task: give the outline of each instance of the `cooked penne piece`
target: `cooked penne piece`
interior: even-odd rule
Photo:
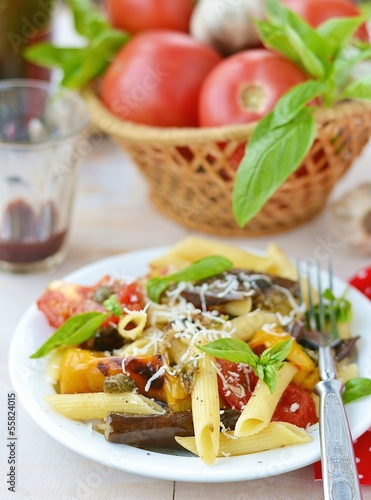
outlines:
[[[118,331],[122,337],[131,340],[136,340],[142,335],[146,325],[147,319],[147,313],[143,311],[133,311],[123,315],[120,319],[118,325]],[[129,329],[128,326],[132,326]]]
[[[217,455],[219,447],[220,413],[220,408],[216,370],[213,364],[213,358],[205,354],[198,358],[198,368],[192,393],[192,411],[196,445],[200,457],[206,464],[210,465],[214,462]]]
[[[268,426],[278,402],[282,394],[298,369],[291,363],[285,362],[283,367],[278,372],[278,379],[276,387],[272,395],[267,385],[259,379],[252,396],[243,410],[236,424],[235,433],[236,436],[247,436],[256,434]]]
[[[284,278],[290,279],[296,281],[297,279],[297,274],[295,265],[293,263],[277,245],[273,243],[269,243],[267,247],[267,255],[270,259],[272,263],[273,268],[272,273]]]
[[[158,414],[164,412],[163,408],[151,399],[138,394],[128,392],[120,394],[96,393],[66,394],[58,394],[45,396],[44,399],[59,412],[65,416],[76,420],[95,419],[101,419],[106,417],[108,412],[122,412],[138,414]]]
[[[245,300],[233,301],[228,302],[218,307],[221,312],[222,312],[232,316],[237,316],[237,317],[245,315],[251,312],[252,306],[252,300],[249,296]]]
[[[271,422],[268,426],[257,434],[245,437],[235,437],[233,431],[223,432],[220,436],[220,444],[218,457],[235,456],[249,454],[290,445],[297,444],[302,444],[313,441],[311,437],[304,429],[288,423],[282,422]],[[175,437],[176,441],[187,450],[197,455],[198,454],[194,437]]]
[[[174,246],[171,250],[162,256],[151,261],[150,265],[152,269],[157,269],[166,267],[170,265],[177,267],[184,267],[190,263],[205,257],[213,255],[220,255],[230,259],[235,267],[241,267],[247,269],[252,269],[263,272],[270,272],[272,267],[271,258],[260,256],[221,242],[205,238],[191,236],[184,239],[178,244]]]
[[[266,324],[276,324],[278,320],[276,314],[266,311],[257,309],[243,316],[237,317],[230,320],[230,328],[233,332],[232,336],[239,339],[244,341],[248,341]]]

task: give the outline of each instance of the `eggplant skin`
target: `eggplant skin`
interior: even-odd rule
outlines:
[[[170,412],[158,415],[135,415],[124,413],[117,413],[111,412],[107,415],[105,436],[107,441],[112,442],[136,446],[144,448],[152,448],[183,449],[175,440],[175,436],[188,437],[194,435],[194,431],[191,411],[184,411],[182,412]],[[240,413],[238,410],[224,410],[221,416],[221,420],[224,426],[233,430]]]

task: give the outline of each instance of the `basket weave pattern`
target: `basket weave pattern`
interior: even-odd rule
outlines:
[[[292,228],[310,219],[324,208],[328,196],[337,181],[351,165],[367,143],[371,134],[371,104],[363,102],[342,103],[330,109],[316,111],[315,117],[317,126],[316,139],[304,162],[273,195],[258,214],[243,228],[239,228],[234,219],[232,211],[232,193],[236,170],[234,155],[244,147],[254,128],[254,124],[202,129],[157,128],[133,124],[117,118],[104,107],[91,89],[86,89],[83,94],[91,110],[92,122],[120,143],[132,158],[148,181],[150,197],[157,209],[168,217],[191,229],[216,235],[235,236],[257,236],[271,234]],[[278,164],[271,168],[279,168]]]

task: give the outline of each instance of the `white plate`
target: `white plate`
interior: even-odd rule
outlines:
[[[45,379],[46,360],[32,360],[28,357],[46,340],[53,330],[47,323],[43,314],[33,305],[25,314],[19,323],[12,342],[9,361],[11,378],[20,400],[29,414],[40,427],[56,440],[72,450],[90,459],[115,468],[129,472],[163,479],[193,482],[228,482],[254,479],[276,475],[300,468],[318,460],[320,456],[318,425],[313,426],[310,430],[314,442],[237,457],[220,458],[211,466],[207,466],[198,458],[190,455],[177,453],[167,454],[143,450],[125,445],[109,443],[99,433],[90,430],[86,424],[68,419],[55,412],[43,399],[44,395],[55,393],[53,387]],[[105,274],[110,274],[122,278],[144,275],[148,269],[147,265],[149,261],[163,253],[167,248],[155,248],[106,259],[85,267],[67,276],[66,281],[84,284],[93,284]],[[353,334],[362,336],[358,346],[358,360],[360,376],[371,377],[371,305],[365,297],[352,288],[348,294],[354,308]],[[367,397],[347,405],[347,411],[354,439],[358,437],[371,426],[371,397]],[[346,284],[335,279],[335,292],[340,293],[346,288]]]

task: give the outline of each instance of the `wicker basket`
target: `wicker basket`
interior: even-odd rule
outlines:
[[[279,232],[296,226],[310,219],[324,208],[327,198],[336,182],[350,166],[367,143],[371,133],[371,103],[349,102],[340,104],[330,109],[318,110],[315,115],[317,126],[316,138],[311,150],[303,163],[274,194],[259,213],[243,228],[239,228],[233,217],[231,200],[236,169],[233,165],[233,158],[250,137],[255,124],[210,128],[161,128],[138,125],[122,120],[111,113],[103,106],[92,89],[82,91],[91,111],[93,124],[117,140],[130,155],[148,181],[151,200],[157,209],[170,218],[191,229],[216,235],[235,236],[259,236]]]

